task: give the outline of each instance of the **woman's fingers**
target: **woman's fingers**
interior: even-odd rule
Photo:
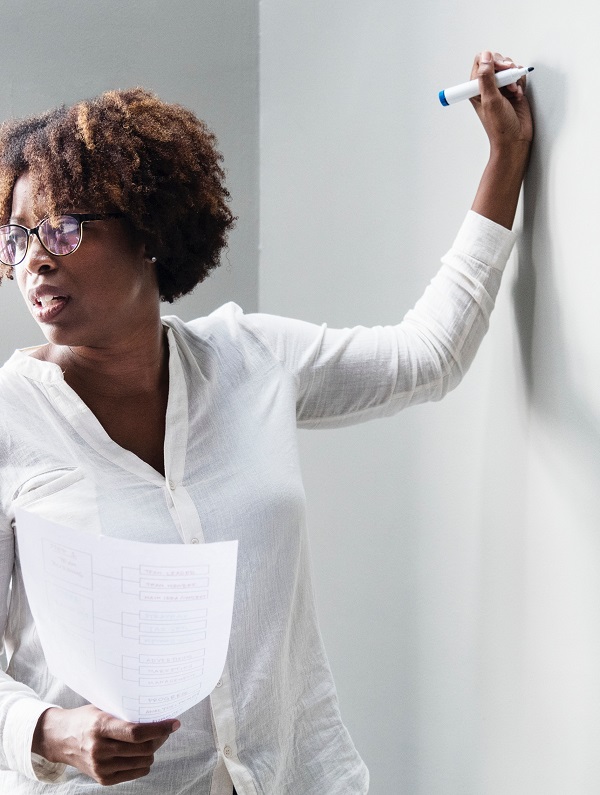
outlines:
[[[471,73],[471,79],[483,79],[486,87],[485,93],[490,100],[499,92],[510,99],[520,100],[523,96],[527,78],[522,77],[517,81],[501,89],[497,89],[494,76],[498,72],[514,68],[520,68],[512,58],[504,56],[499,52],[484,51],[476,56]],[[475,105],[479,102],[481,98],[477,97],[470,101]],[[482,97],[484,92],[482,88]]]
[[[514,68],[517,66],[511,58],[507,56],[502,55],[501,53],[495,52],[493,58],[494,56],[494,62],[498,69]]]
[[[181,724],[175,719],[152,723],[140,724],[123,721],[90,705],[73,709],[49,708],[41,717],[37,727],[34,749],[51,761],[64,762],[77,768],[103,785],[109,785],[139,778],[148,773],[154,761],[154,753]]]
[[[497,98],[499,91],[496,85],[495,78],[496,69],[494,59],[490,51],[483,51],[478,60],[478,64],[475,76],[478,79],[481,92],[479,98],[475,98],[471,101],[477,101],[481,102],[485,101],[490,102]]]
[[[149,764],[142,764],[138,767],[131,768],[125,767],[110,772],[103,768],[96,771],[91,770],[86,774],[94,779],[100,784],[104,786],[111,786],[116,784],[134,780],[141,778],[149,774],[151,769],[151,763]]]
[[[520,65],[516,64],[513,59],[498,52],[484,51],[475,55],[474,63],[471,72],[471,79],[476,79],[479,75],[479,70],[481,62],[491,62],[494,68],[494,72],[497,72],[513,68],[520,68]],[[525,83],[525,78],[521,78],[518,82],[509,85],[505,89],[509,94],[522,95]]]
[[[181,723],[174,719],[151,723],[133,723],[124,721],[103,713],[107,717],[98,728],[101,736],[122,743],[135,745],[158,741],[160,746]]]
[[[121,757],[125,758],[129,757],[150,756],[154,754],[164,743],[168,738],[168,734],[167,737],[154,739],[141,743],[127,743],[107,738],[103,739],[102,745],[100,751],[104,754],[106,758],[113,757]]]

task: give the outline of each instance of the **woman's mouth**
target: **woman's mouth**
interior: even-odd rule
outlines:
[[[43,323],[49,322],[58,316],[58,315],[65,307],[69,300],[68,296],[60,295],[43,295],[34,299],[32,305],[32,313],[36,320]]]

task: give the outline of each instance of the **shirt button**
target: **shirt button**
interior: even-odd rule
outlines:
[[[174,481],[169,479],[168,484],[170,490],[175,490],[177,487],[177,483]]]
[[[200,542],[198,538],[197,537],[193,537],[191,540],[191,543],[194,544],[199,544]]]
[[[223,750],[225,756],[227,757],[231,757],[232,753],[232,750],[230,746],[225,746]]]
[[[222,679],[221,679],[216,683],[216,687],[218,688],[222,687],[223,683]]]

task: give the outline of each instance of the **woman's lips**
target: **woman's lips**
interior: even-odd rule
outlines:
[[[36,300],[32,305],[32,313],[35,319],[39,322],[46,323],[55,319],[62,311],[69,301],[68,296],[44,296]]]

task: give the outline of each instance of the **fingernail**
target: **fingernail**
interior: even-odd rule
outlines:
[[[481,63],[491,63],[492,61],[492,53],[489,51],[482,51],[480,59]]]
[[[173,733],[179,729],[181,725],[181,724],[177,719],[172,725],[171,733]]]
[[[511,59],[507,58],[506,58],[501,61],[501,62],[505,64],[509,64],[512,63]]]

